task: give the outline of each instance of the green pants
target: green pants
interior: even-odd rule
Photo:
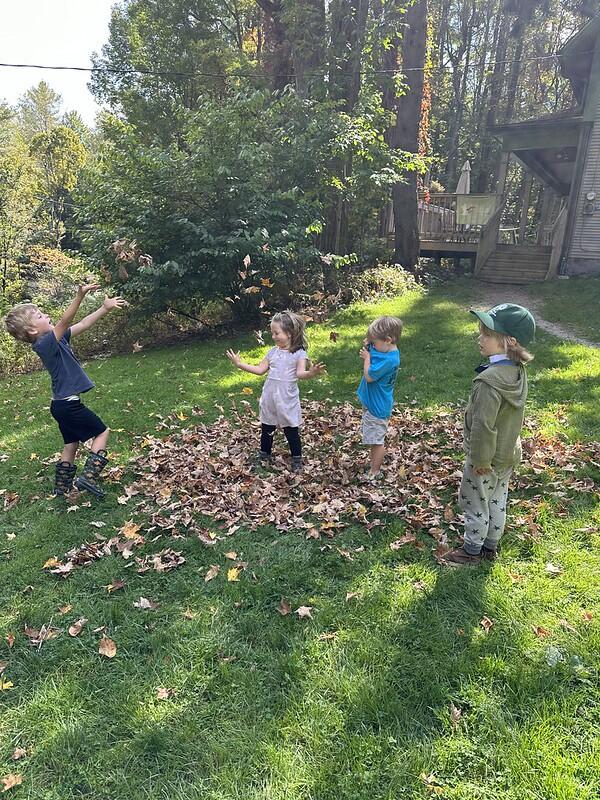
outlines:
[[[496,549],[505,528],[509,479],[512,473],[512,466],[499,471],[494,470],[484,475],[476,475],[468,458],[464,466],[459,493],[459,505],[465,517],[464,550],[471,555],[479,554],[483,545],[490,549]]]

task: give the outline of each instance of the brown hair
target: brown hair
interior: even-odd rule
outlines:
[[[516,340],[514,345],[509,341],[516,338],[492,330],[488,328],[480,322],[480,331],[492,336],[499,342],[504,349],[509,359],[519,364],[523,365],[532,361],[534,357],[529,351]]]
[[[391,316],[382,316],[373,321],[369,326],[367,332],[367,339],[371,342],[377,339],[382,340],[389,338],[395,343],[399,342],[403,328],[403,323],[399,318]]]
[[[7,331],[16,339],[23,342],[31,342],[36,338],[27,331],[31,324],[31,318],[34,312],[38,310],[37,306],[31,303],[23,303],[16,306],[8,312],[4,320]]]
[[[293,353],[301,349],[308,350],[308,343],[305,334],[305,320],[299,315],[289,310],[274,314],[271,320],[271,324],[278,324],[282,329],[290,338],[289,351]]]

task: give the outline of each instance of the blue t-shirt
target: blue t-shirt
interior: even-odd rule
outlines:
[[[357,395],[362,403],[373,416],[383,419],[390,417],[393,406],[393,394],[400,363],[400,351],[396,349],[386,352],[380,352],[370,345],[371,364],[368,373],[373,382],[367,382],[364,375],[357,390]]]
[[[53,399],[63,399],[70,396],[86,392],[95,386],[83,369],[70,347],[71,329],[69,328],[59,342],[56,338],[52,330],[37,339],[32,343],[32,347],[42,361],[51,378]]]

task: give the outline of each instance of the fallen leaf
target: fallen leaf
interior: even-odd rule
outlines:
[[[291,611],[291,606],[287,600],[282,596],[279,604],[276,610],[283,616],[288,615]]]
[[[225,558],[236,561],[237,557],[238,557],[236,552],[234,551],[227,551],[229,552],[224,553]]]
[[[111,659],[115,657],[117,651],[117,647],[115,642],[108,637],[104,636],[100,641],[98,650],[99,654]]]
[[[136,524],[130,519],[119,531],[119,533],[128,539],[134,539],[138,538],[139,531],[141,530],[141,525]]]
[[[236,567],[230,568],[227,573],[227,580],[230,582],[234,582],[239,581],[239,575],[242,569]]]
[[[212,580],[217,576],[220,571],[220,565],[212,565],[207,572],[204,577],[204,582],[208,582]]]
[[[486,633],[490,630],[494,623],[493,622],[489,617],[485,616],[481,619],[481,620],[479,624],[484,629]]]
[[[576,628],[571,625],[567,620],[561,619],[559,622],[560,626],[565,630],[572,633],[577,633],[577,632]]]
[[[11,756],[12,761],[20,760],[22,758],[27,756],[27,750],[21,747],[16,747]]]
[[[9,648],[13,647],[15,641],[15,637],[14,633],[10,632],[5,636],[5,639],[7,643]]]
[[[345,598],[346,602],[351,601],[349,600],[360,598],[360,595],[361,596],[359,592],[347,592]]]
[[[187,608],[182,612],[182,616],[186,619],[190,620],[195,618],[196,614],[191,609]]]
[[[0,675],[0,691],[5,691],[10,689],[14,687],[14,686],[13,682],[8,680],[4,679],[4,677]]]
[[[68,632],[71,637],[75,637],[79,635],[87,622],[87,618],[81,618],[78,620],[69,627]]]
[[[92,521],[88,524],[97,528],[101,528],[106,526],[106,523],[103,521]]]
[[[545,572],[552,576],[557,576],[563,573],[563,568],[558,565],[556,565],[550,562],[547,562],[545,568]]]
[[[582,620],[585,622],[591,622],[593,618],[593,613],[590,611],[583,611],[582,614]]]
[[[66,605],[59,606],[58,609],[59,614],[64,615],[70,612],[73,608],[74,607],[70,604],[66,604]]]
[[[0,661],[0,674],[2,674],[8,665],[9,662],[5,660],[1,660],[3,661]]]
[[[143,610],[155,610],[159,607],[158,603],[142,596],[140,596],[139,600],[133,603],[134,607]]]
[[[166,700],[171,698],[174,694],[174,689],[170,688],[160,687],[156,689],[157,699],[162,700]]]
[[[107,591],[109,594],[117,591],[121,589],[126,585],[124,580],[118,580],[114,581],[106,586]]]
[[[461,718],[462,714],[462,710],[455,706],[452,701],[450,704],[450,716],[451,724],[455,730]]]
[[[1,778],[3,785],[3,792],[6,792],[11,789],[22,784],[23,780],[23,776],[19,774],[10,773],[5,776]]]
[[[413,533],[408,533],[398,539],[389,544],[390,549],[394,550],[398,550],[404,545],[412,543],[416,541],[416,535]]]
[[[132,352],[135,353],[139,352],[143,349],[143,345],[140,344],[138,340],[132,344]]]
[[[243,262],[244,266],[247,268],[250,266],[251,262],[251,258],[249,254],[248,254],[244,257]]]
[[[300,619],[313,619],[311,612],[313,607],[304,606],[300,606],[294,613],[296,613]]]
[[[533,630],[534,634],[540,638],[546,638],[552,635],[551,631],[541,626],[533,626],[532,630]]]
[[[52,558],[47,559],[42,568],[44,569],[48,569],[53,568],[59,565],[60,564],[59,560],[55,557],[50,557]]]

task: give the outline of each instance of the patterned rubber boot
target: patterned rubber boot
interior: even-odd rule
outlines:
[[[97,484],[97,480],[100,474],[108,462],[105,450],[101,450],[96,453],[90,453],[83,468],[81,476],[75,480],[75,486],[80,490],[88,491],[100,498],[104,497],[105,493]]]
[[[303,468],[303,461],[302,456],[292,456],[291,463],[291,471],[297,473],[302,472]]]
[[[58,461],[55,466],[55,475],[54,496],[63,496],[69,493],[73,488],[73,484],[77,468],[76,465],[66,461]]]

